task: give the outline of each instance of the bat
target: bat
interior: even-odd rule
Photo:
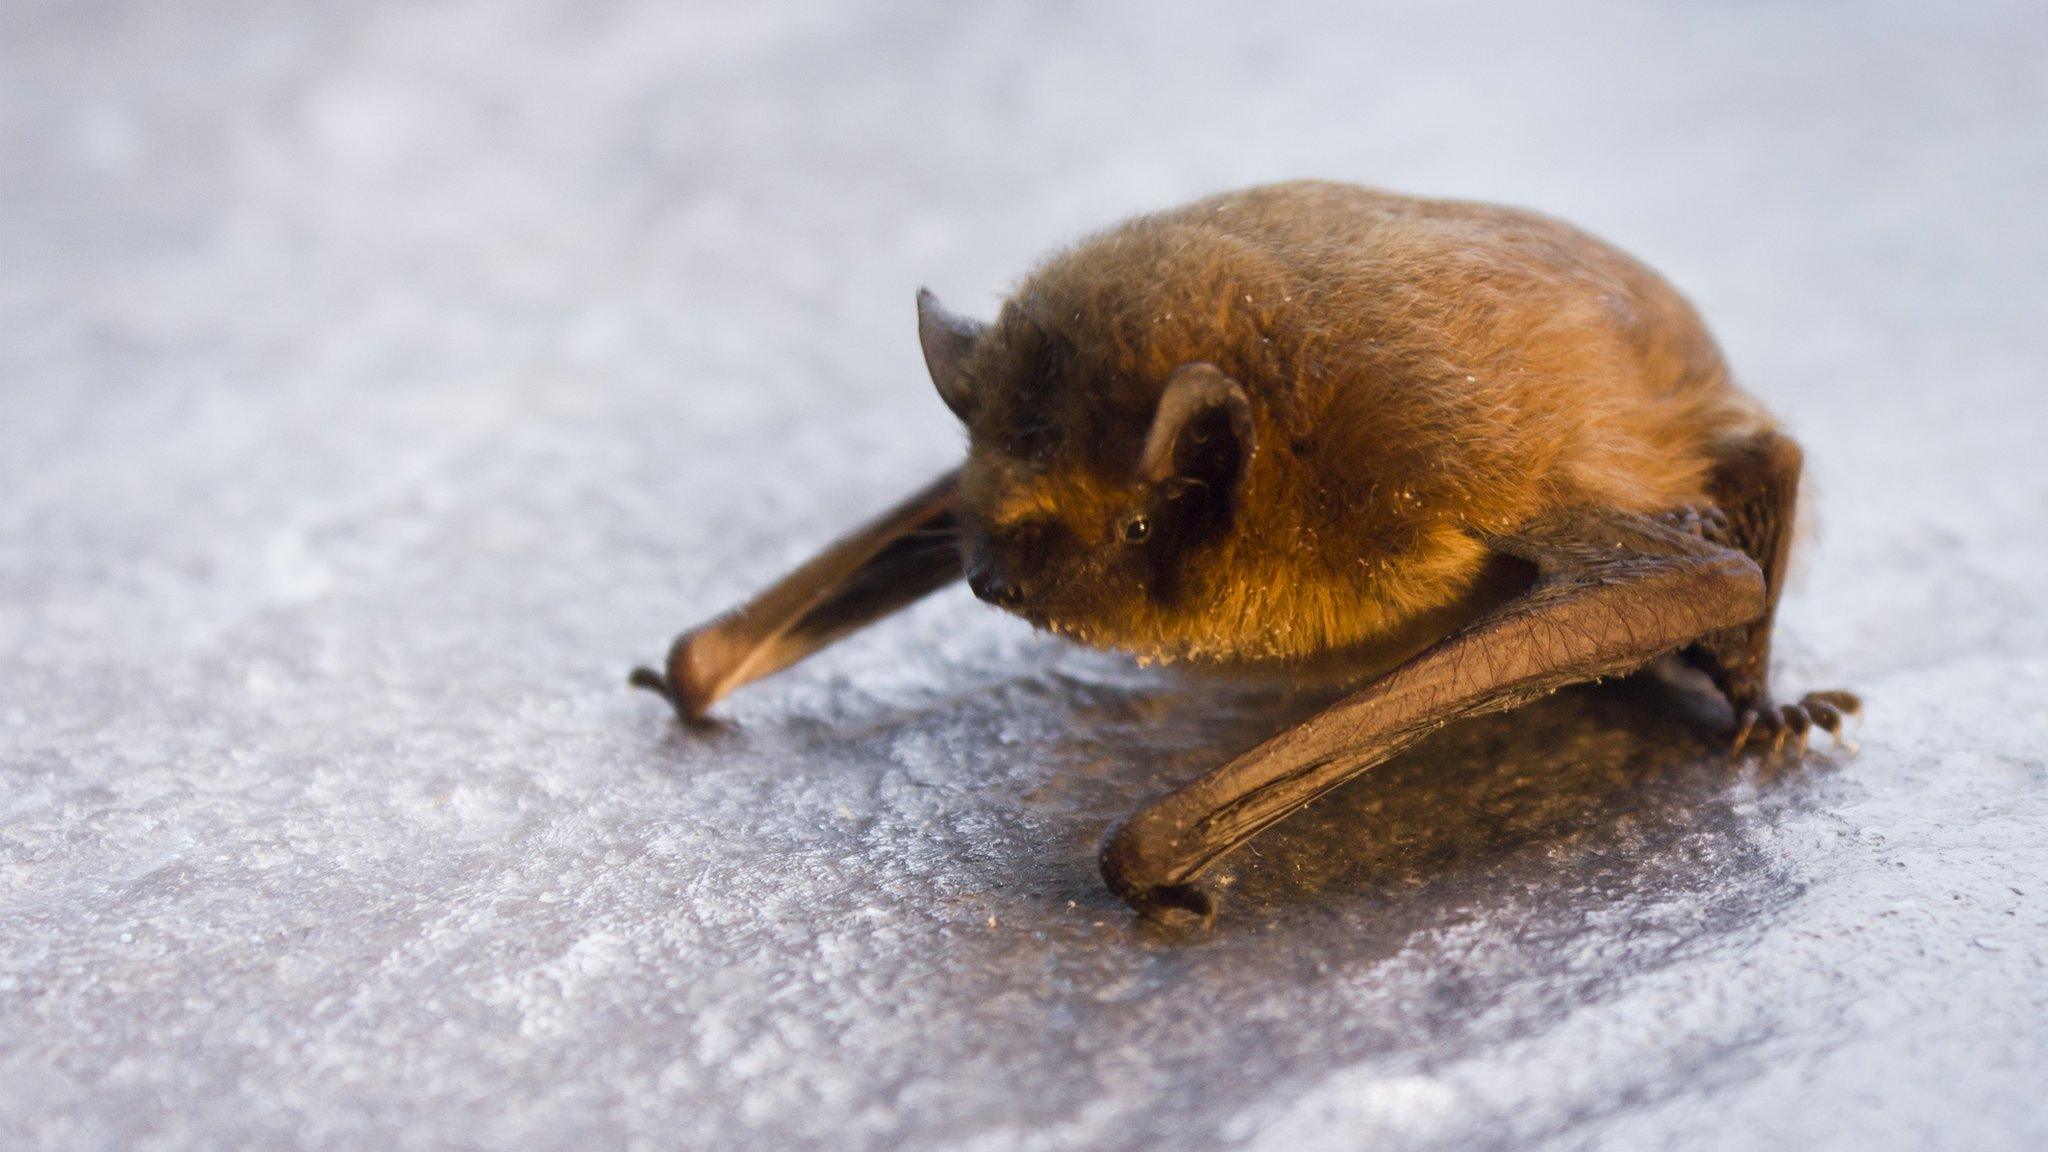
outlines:
[[[1363,671],[1349,696],[1125,818],[1108,834],[1099,860],[1107,886],[1142,915],[1212,917],[1204,873],[1264,828],[1457,719],[1513,708],[1566,685],[1629,673],[1668,656],[1703,671],[1734,711],[1734,749],[1803,750],[1814,727],[1837,735],[1859,699],[1835,690],[1781,703],[1767,686],[1771,634],[1795,523],[1803,453],[1760,404],[1739,390],[1699,314],[1667,281],[1616,248],[1557,220],[1522,210],[1307,180],[1236,191],[1121,223],[1045,260],[986,323],[950,312],[927,290],[917,297],[919,340],[934,387],[969,435],[964,465],[836,543],[748,603],[676,638],[663,671],[636,669],[631,682],[663,694],[686,722],[699,721],[720,697],[964,576],[976,596],[1063,637],[1156,660],[1285,670],[1335,658]]]

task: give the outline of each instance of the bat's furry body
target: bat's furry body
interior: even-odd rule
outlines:
[[[1810,726],[1837,729],[1854,696],[1820,692],[1781,706],[1767,692],[1769,641],[1795,515],[1801,452],[1739,389],[1697,313],[1667,282],[1625,254],[1568,225],[1525,211],[1302,181],[1230,193],[1121,224],[1051,258],[1024,281],[989,325],[955,315],[920,293],[920,338],[937,390],[969,431],[966,464],[727,616],[677,638],[665,673],[635,673],[693,720],[722,695],[964,574],[982,597],[1067,636],[1151,658],[1349,668],[1366,682],[1343,702],[1131,816],[1108,840],[1102,864],[1111,887],[1143,911],[1213,907],[1196,882],[1213,861],[1288,812],[1457,717],[1506,708],[1571,682],[1626,672],[1673,653],[1706,672],[1730,700],[1745,741],[1753,730],[1802,746]]]
[[[1220,659],[1310,657],[1400,634],[1408,620],[1456,605],[1478,579],[1487,554],[1479,538],[1572,507],[1649,512],[1705,503],[1718,446],[1769,426],[1761,408],[1733,387],[1719,351],[1692,307],[1653,271],[1585,233],[1536,214],[1470,203],[1424,200],[1342,184],[1299,182],[1228,194],[1122,224],[1051,259],[1021,285],[964,367],[980,397],[962,489],[967,511],[995,533],[1012,524],[1051,520],[1086,549],[1111,548],[1131,468],[1168,375],[1182,363],[1210,361],[1246,388],[1258,435],[1232,531],[1184,561],[1173,597],[1109,588],[1106,603],[1048,604],[1038,619],[1087,641],[1150,655]]]

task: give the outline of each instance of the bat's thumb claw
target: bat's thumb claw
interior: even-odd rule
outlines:
[[[679,636],[670,650],[666,673],[644,666],[634,668],[627,681],[633,686],[655,692],[668,701],[684,724],[694,726],[702,723],[711,705],[723,695],[733,678],[728,673],[722,680],[720,674],[736,663],[746,650],[733,644],[718,627],[714,626]]]
[[[655,692],[674,704],[674,692],[664,676],[649,667],[640,666],[633,669],[628,678],[629,685]]]

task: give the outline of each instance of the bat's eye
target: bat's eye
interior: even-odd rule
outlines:
[[[1143,515],[1135,515],[1124,521],[1121,530],[1121,536],[1125,543],[1136,544],[1144,542],[1150,536],[1151,526],[1148,518]]]

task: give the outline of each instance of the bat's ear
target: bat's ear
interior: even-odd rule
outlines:
[[[987,330],[987,324],[949,312],[928,289],[920,288],[917,297],[919,337],[928,370],[943,401],[963,421],[970,420],[974,409],[974,399],[970,383],[963,370],[966,359]]]
[[[1227,500],[1236,490],[1256,448],[1251,409],[1243,387],[1211,363],[1189,363],[1175,369],[1162,393],[1137,468],[1137,480],[1155,485],[1177,477],[1205,484],[1213,495]]]

